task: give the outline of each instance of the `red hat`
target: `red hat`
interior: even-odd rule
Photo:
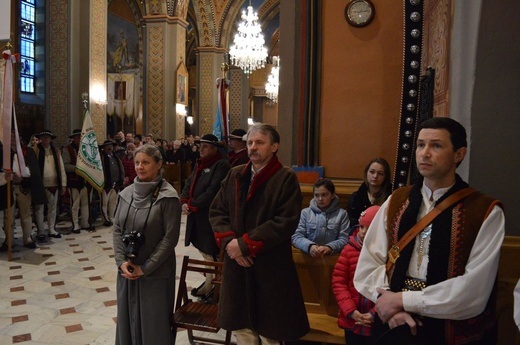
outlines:
[[[367,227],[369,227],[373,219],[379,210],[380,206],[375,205],[377,206],[371,206],[361,213],[359,220],[359,225]]]

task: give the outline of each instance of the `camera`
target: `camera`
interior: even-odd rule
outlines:
[[[129,233],[123,233],[122,236],[122,240],[125,245],[126,245],[125,254],[127,258],[131,259],[135,258],[138,254],[140,245],[144,242],[144,235],[137,231],[132,231]]]

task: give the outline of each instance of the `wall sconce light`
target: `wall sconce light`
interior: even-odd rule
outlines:
[[[193,125],[194,121],[193,116],[187,116],[187,121],[189,125]]]
[[[252,117],[249,117],[248,120],[248,125],[251,126],[254,124],[254,121]]]
[[[177,103],[176,106],[176,113],[179,115],[183,116],[187,116],[187,113],[186,106],[180,103]]]
[[[108,104],[107,99],[106,90],[104,86],[100,84],[95,84],[92,86],[91,93],[91,98],[94,103],[99,107],[104,106]]]

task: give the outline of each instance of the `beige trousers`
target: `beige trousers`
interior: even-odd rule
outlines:
[[[118,193],[113,187],[112,189],[110,189],[108,193],[104,190],[101,194],[102,204],[102,211],[104,220],[109,222],[113,222],[113,220],[117,203],[117,199]]]
[[[55,228],[57,211],[58,194],[61,190],[59,186],[56,191],[52,194],[46,187],[45,191],[47,200],[47,206],[48,210],[47,215],[47,221],[49,234],[58,234]],[[44,209],[45,205],[35,205],[35,219],[38,230],[38,235],[41,235],[45,233],[44,220]]]
[[[280,345],[280,341],[276,340],[269,339],[260,335],[256,333],[250,329],[240,329],[233,332],[237,340],[237,345]]]
[[[89,210],[90,208],[88,195],[88,191],[87,186],[79,190],[76,188],[68,188],[71,198],[71,214],[73,226],[73,230],[85,229],[89,227]],[[79,214],[81,211],[81,225]]]
[[[32,227],[31,202],[31,196],[30,192],[26,194],[22,193],[22,189],[20,185],[14,185],[13,192],[13,206],[10,208],[11,212],[11,231],[13,231],[15,227],[15,205],[18,204],[21,225],[22,229],[23,237],[23,243],[28,244],[32,242],[30,235],[31,235]],[[7,226],[7,208],[4,212],[4,232],[6,232]]]

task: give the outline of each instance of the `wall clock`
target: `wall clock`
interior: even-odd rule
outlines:
[[[358,27],[362,27],[367,25],[373,20],[375,13],[375,8],[370,0],[351,0],[347,5],[345,9],[345,18],[348,23],[353,26]]]

